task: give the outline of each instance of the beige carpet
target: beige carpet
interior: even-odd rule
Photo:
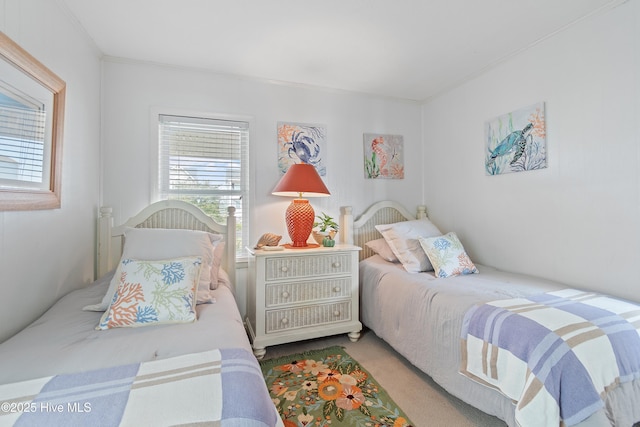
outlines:
[[[365,330],[359,341],[351,344],[346,334],[320,339],[268,347],[265,359],[283,356],[294,353],[336,345],[344,346],[346,351],[376,378],[392,398],[418,427],[505,427],[505,423],[470,406],[450,395],[435,383],[426,375],[413,366],[371,331]]]

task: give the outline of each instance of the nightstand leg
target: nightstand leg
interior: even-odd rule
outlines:
[[[353,331],[348,334],[348,336],[351,342],[357,342],[361,334],[360,331]]]
[[[259,348],[254,347],[253,350],[254,355],[258,360],[262,360],[266,353],[266,349],[265,347]]]

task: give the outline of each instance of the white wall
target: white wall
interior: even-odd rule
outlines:
[[[398,101],[342,92],[296,87],[230,77],[192,70],[106,59],[103,65],[103,204],[113,207],[114,221],[118,224],[135,214],[151,201],[150,168],[153,160],[150,154],[152,145],[157,143],[151,131],[151,111],[161,107],[199,112],[250,117],[252,124],[250,140],[250,183],[252,191],[250,227],[250,244],[254,244],[263,233],[271,232],[283,235],[282,243],[289,241],[283,214],[291,199],[270,195],[279,178],[277,163],[277,121],[325,124],[327,128],[327,175],[323,178],[331,193],[331,197],[310,199],[316,213],[325,212],[337,218],[340,206],[351,205],[358,214],[376,200],[394,197],[413,209],[420,203],[419,197],[422,183],[420,105],[412,102]],[[363,136],[365,132],[400,134],[404,136],[405,160],[405,180],[364,180],[363,153]],[[241,270],[237,276],[237,299],[242,315],[245,311],[246,272]]]
[[[252,118],[250,149],[251,174],[250,181],[254,197],[251,203],[250,243],[255,243],[264,232],[282,233],[284,242],[289,240],[284,220],[284,211],[291,200],[269,194],[280,178],[277,166],[277,121],[325,124],[327,128],[327,173],[324,180],[331,193],[331,197],[310,199],[317,213],[324,211],[337,218],[340,206],[353,204],[355,212],[360,212],[374,201],[392,196],[405,203],[412,209],[420,203],[421,175],[421,108],[419,104],[334,91],[295,87],[183,69],[107,59],[104,64],[103,90],[104,203],[114,208],[114,221],[119,223],[133,215],[150,202],[150,186],[151,144],[157,143],[150,135],[150,110],[157,107],[184,109],[188,111],[248,116]],[[363,136],[365,132],[402,134],[405,139],[405,180],[365,180],[363,164]]]
[[[605,291],[640,301],[640,285],[636,271],[640,257],[640,1],[630,1],[603,15],[591,17],[520,54],[481,76],[425,104],[422,111],[425,167],[424,195],[430,215],[443,232],[456,231],[473,259],[480,263],[555,279],[570,285]],[[540,101],[546,101],[548,169],[486,177],[484,170],[484,122],[493,118]]]
[[[0,212],[0,341],[4,340],[39,316],[61,296],[93,280],[94,272],[95,222],[99,201],[99,118],[100,65],[98,54],[74,25],[58,2],[47,0],[0,0],[0,30],[16,42],[65,81],[67,85],[62,172],[62,208],[53,210],[18,212]]]

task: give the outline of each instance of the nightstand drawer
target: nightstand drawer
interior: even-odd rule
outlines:
[[[308,306],[277,310],[269,310],[265,312],[265,321],[266,333],[276,332],[287,329],[302,328],[312,326],[351,320],[351,300],[333,303]]]
[[[320,280],[296,282],[274,283],[270,283],[266,285],[265,294],[265,303],[266,307],[303,302],[315,301],[336,298],[349,298],[352,292],[351,288],[352,284],[350,277]]]
[[[348,274],[352,271],[351,264],[351,253],[339,252],[334,254],[320,254],[313,256],[292,256],[267,258],[266,263],[265,279],[269,281],[293,278],[315,277],[322,276],[342,274]]]

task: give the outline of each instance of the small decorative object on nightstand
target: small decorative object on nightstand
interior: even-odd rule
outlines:
[[[334,238],[339,229],[339,226],[332,217],[322,211],[322,214],[315,217],[319,220],[313,223],[314,230],[313,230],[312,234],[317,243],[326,247],[331,247],[335,246]]]
[[[277,247],[279,242],[283,236],[272,233],[266,233],[261,236],[256,245],[254,249],[261,249],[265,247]]]
[[[335,240],[329,236],[325,237],[324,237],[322,241],[322,245],[325,247],[334,247],[335,245]]]
[[[246,323],[256,358],[260,359],[265,356],[267,346],[344,333],[348,333],[350,339],[354,342],[358,340],[362,326],[359,320],[358,257],[359,247],[348,245],[337,245],[333,247],[323,247],[304,249],[286,249],[278,252],[250,249]]]

